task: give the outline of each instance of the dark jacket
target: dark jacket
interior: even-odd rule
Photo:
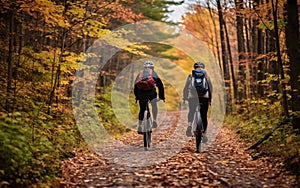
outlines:
[[[164,86],[161,80],[155,71],[153,70],[152,76],[155,82],[156,87],[152,90],[146,91],[138,89],[138,86],[137,88],[136,84],[134,85],[134,93],[137,101],[138,99],[139,101],[140,96],[148,95],[149,96],[157,96],[156,88],[158,88],[158,92],[159,96],[160,99],[165,100],[164,90]],[[136,82],[139,76],[139,73],[136,78],[135,83],[137,83]]]

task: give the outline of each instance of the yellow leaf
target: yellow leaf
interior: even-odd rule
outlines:
[[[9,182],[5,181],[1,181],[0,185],[10,185]]]
[[[128,183],[129,183],[133,182],[133,178],[125,178],[124,181]]]
[[[294,137],[290,136],[286,138],[286,142],[288,143],[292,142],[293,138]]]

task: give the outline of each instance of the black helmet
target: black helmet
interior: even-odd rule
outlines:
[[[196,62],[194,65],[194,69],[199,68],[199,67],[204,69],[205,67],[204,63],[200,62]]]

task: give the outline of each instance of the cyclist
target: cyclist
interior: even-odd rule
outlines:
[[[157,95],[156,88],[158,88],[158,93],[161,100],[165,101],[164,88],[164,86],[161,80],[158,75],[154,70],[154,63],[151,61],[149,61],[148,60],[144,62],[144,65],[143,74],[149,74],[149,69],[152,69],[152,77],[155,82],[155,85],[153,89],[147,90],[142,89],[138,88],[137,83],[137,81],[140,75],[137,76],[134,87],[134,93],[136,98],[136,102],[138,99],[140,108],[138,120],[139,119],[138,131],[137,129],[138,134],[142,134],[142,129],[141,125],[146,107],[148,101],[147,100],[148,98],[151,102],[153,119],[153,123],[152,127],[157,129],[157,120],[156,122],[158,110],[156,101],[152,101],[152,100],[157,98]]]
[[[198,95],[197,91],[193,88],[192,83],[192,74],[188,75],[185,86],[183,92],[183,100],[187,100],[189,105],[188,122],[188,126],[186,131],[186,135],[189,137],[193,136],[192,135],[192,123],[194,116],[194,114],[196,110],[197,104],[200,104],[200,111],[201,117],[203,124],[204,133],[203,134],[203,142],[207,142],[206,132],[208,123],[207,118],[207,114],[209,105],[211,104],[212,94],[212,89],[213,89],[211,81],[209,77],[206,72],[205,70],[205,79],[207,80],[208,86],[208,91],[203,95]],[[197,70],[203,70],[206,68],[205,67],[204,63],[200,62],[196,62],[194,65],[194,69]]]

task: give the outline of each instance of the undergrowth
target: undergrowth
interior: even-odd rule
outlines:
[[[125,119],[129,120],[130,118],[126,117],[126,111],[123,113],[119,111],[118,112],[114,111],[117,108],[112,106],[111,98],[112,86],[113,85],[110,86],[105,88],[105,89],[103,93],[97,93],[96,95],[96,99],[95,104],[97,111],[99,120],[104,127],[105,129],[112,137],[117,138],[124,133],[129,131],[135,127],[134,123],[138,123],[133,121],[130,125],[132,126],[124,125],[121,121]],[[122,106],[122,109],[127,109],[126,107],[127,103],[121,104],[121,102],[125,102],[123,100],[119,100],[120,105],[119,103],[118,105]],[[129,101],[130,105],[131,104],[135,103],[134,98],[130,96]],[[133,110],[136,112],[137,111],[136,106]],[[119,115],[124,115],[124,117],[119,117],[121,116]],[[117,113],[119,116],[116,116]]]
[[[238,115],[228,115],[226,118],[225,123],[229,128],[237,133],[242,141],[246,143],[250,146],[252,145],[262,138],[271,131],[274,131],[272,135],[255,149],[254,151],[258,153],[263,156],[279,157],[283,159],[286,166],[288,170],[295,174],[299,177],[300,173],[300,137],[299,130],[292,127],[291,123],[287,123],[281,126],[277,129],[278,125],[284,121],[284,117],[281,113],[280,103],[276,103],[271,105],[265,101],[257,101],[252,103],[248,109],[248,111]]]
[[[49,115],[41,111],[37,111],[33,110],[34,111],[7,113],[0,112],[0,161],[0,187],[28,187],[34,184],[47,184],[54,180],[59,172],[59,165],[61,160],[67,157],[71,157],[74,155],[72,152],[74,148],[80,146],[81,139],[71,117],[60,113]]]

